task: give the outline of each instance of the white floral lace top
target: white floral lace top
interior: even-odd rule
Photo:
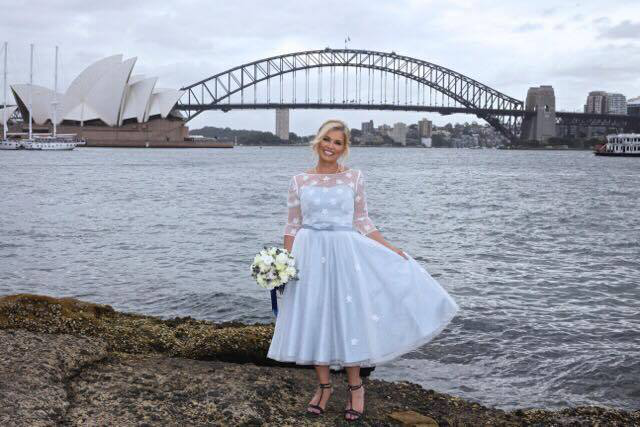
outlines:
[[[288,219],[283,234],[294,236],[303,224],[322,227],[329,225],[352,226],[361,234],[365,235],[377,230],[368,215],[363,174],[359,169],[348,169],[342,172],[329,174],[302,173],[292,177],[289,184],[287,205],[288,209]]]

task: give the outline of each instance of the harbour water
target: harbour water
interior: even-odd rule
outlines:
[[[594,404],[626,409],[640,409],[640,168],[636,158],[599,158],[588,152],[370,148],[353,147],[348,165],[364,170],[370,215],[387,240],[411,254],[451,293],[462,309],[449,328],[428,345],[374,371],[373,377],[417,382],[424,386],[504,409],[516,407],[557,407]],[[268,293],[254,285],[248,266],[262,245],[281,245],[286,212],[286,192],[289,177],[314,164],[309,147],[239,147],[225,150],[164,150],[83,148],[70,152],[43,153],[5,152],[0,157],[0,295],[22,292],[74,297],[111,305],[116,309],[169,317],[187,316],[218,321],[273,322]]]

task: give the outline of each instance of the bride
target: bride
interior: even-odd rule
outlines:
[[[364,390],[360,375],[360,368],[387,362],[427,343],[442,331],[460,309],[451,297],[412,256],[385,240],[368,215],[364,175],[361,170],[346,167],[339,159],[345,160],[349,152],[350,134],[347,124],[338,120],[327,120],[320,128],[311,146],[318,159],[315,167],[291,177],[288,190],[288,219],[284,231],[284,247],[295,256],[299,279],[285,287],[268,355],[270,359],[306,365],[314,365],[319,385],[307,408],[309,414],[322,416],[333,390],[330,380],[330,367],[346,368],[349,395],[344,416],[349,422],[362,418],[364,411]]]

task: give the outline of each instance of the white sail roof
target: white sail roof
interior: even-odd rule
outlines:
[[[93,107],[95,111],[99,114],[98,118],[110,126],[115,126],[118,124],[120,111],[125,93],[126,85],[136,60],[136,58],[131,58],[118,65],[113,67],[109,72],[102,76],[91,89],[87,97],[87,103]]]
[[[109,73],[114,67],[122,63],[122,55],[118,54],[102,59],[92,64],[84,70],[74,79],[65,93],[62,105],[62,115],[59,120],[65,120],[84,121],[99,118],[94,108],[87,104],[87,98],[92,88],[104,75]]]
[[[157,77],[151,77],[153,78],[141,79],[127,86],[126,96],[124,106],[120,120],[120,125],[124,120],[136,118],[139,123],[144,121],[147,114],[150,103],[153,90],[157,81]]]
[[[82,122],[93,120],[100,120],[110,126],[121,125],[124,120],[135,119],[139,122],[147,121],[150,116],[159,116],[166,118],[184,92],[172,89],[155,89],[157,77],[146,78],[142,75],[131,75],[137,58],[123,60],[123,56],[119,54],[102,59],[92,64],[84,70],[74,79],[65,93],[56,95],[59,102],[56,117],[58,123],[64,120]],[[33,85],[32,112],[35,123],[41,124],[52,118],[52,103],[55,95],[49,88]],[[27,108],[29,97],[29,84],[24,85],[11,85],[12,89],[22,111]]]
[[[10,119],[12,114],[14,113],[17,108],[17,106],[8,106],[6,107],[0,108],[0,121],[1,121],[4,114],[5,119],[5,123]]]
[[[167,117],[179,99],[183,95],[184,91],[164,88],[157,88],[152,95],[148,114],[146,120],[150,117],[159,115],[163,118]]]
[[[61,117],[62,111],[60,100],[64,97],[59,92],[56,97],[55,92],[45,87],[37,85],[32,85],[32,119],[35,124],[43,124],[52,118],[53,112],[53,104],[56,100],[58,102],[56,110],[57,117]],[[24,105],[28,114],[29,106],[29,94],[31,85],[27,84],[15,84],[10,86],[15,98],[20,100]]]

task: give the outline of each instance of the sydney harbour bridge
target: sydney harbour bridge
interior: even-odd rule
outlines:
[[[326,49],[305,51],[275,56],[240,65],[181,88],[185,91],[175,108],[184,111],[187,122],[207,110],[270,109],[353,109],[399,111],[434,112],[447,115],[457,113],[472,114],[485,121],[512,142],[518,139],[544,140],[555,135],[556,125],[602,126],[635,131],[640,130],[640,117],[606,114],[592,114],[556,111],[553,90],[549,85],[530,89],[525,101],[514,98],[458,72],[430,62],[390,52],[350,49]]]

